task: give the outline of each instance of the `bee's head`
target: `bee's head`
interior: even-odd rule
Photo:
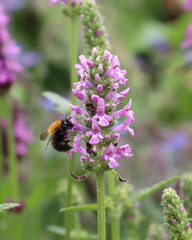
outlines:
[[[65,118],[67,119],[62,120],[62,126],[66,128],[73,128],[74,126],[72,122],[71,122],[69,117],[69,119]]]

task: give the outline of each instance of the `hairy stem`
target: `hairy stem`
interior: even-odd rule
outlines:
[[[98,240],[106,240],[106,225],[105,208],[105,194],[104,177],[104,172],[102,171],[98,171],[100,172],[96,172],[96,176],[97,192],[97,200],[98,208],[97,213],[98,231]]]
[[[120,240],[120,221],[118,217],[112,216],[111,219],[111,240]],[[113,195],[115,192],[115,179],[113,173],[109,171],[107,175],[108,177],[108,192],[110,197],[113,197]]]

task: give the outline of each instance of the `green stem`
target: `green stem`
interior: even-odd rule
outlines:
[[[111,219],[111,240],[120,240],[120,219],[118,217],[112,216]],[[107,177],[108,175],[108,188],[109,196],[113,198],[113,196],[115,192],[115,179],[113,174],[109,170]]]
[[[98,240],[106,240],[106,225],[105,208],[105,194],[104,177],[104,172],[102,171],[98,172],[96,172],[96,176],[97,192],[97,200],[98,208],[97,213],[98,231]]]
[[[8,122],[7,120],[8,125],[7,129],[8,143],[8,152],[9,166],[10,182],[12,198],[14,202],[16,202],[20,200],[19,184],[18,177],[18,166],[16,152],[15,144],[14,131],[14,124],[13,107],[11,98],[8,94],[5,98],[5,105],[7,116]],[[19,216],[13,216],[13,220],[14,232],[13,230],[15,240],[22,240],[22,217],[21,215]]]
[[[70,64],[71,82],[71,90],[72,88],[74,83],[77,82],[77,77],[76,72],[75,65],[77,62],[78,49],[77,38],[77,18],[78,17],[74,16],[70,18],[71,22],[71,28],[70,26],[71,33],[70,44],[71,42],[70,59]],[[73,105],[76,105],[77,103],[77,99],[75,95],[73,93],[72,96],[72,101],[71,101]]]
[[[70,19],[71,23],[70,31],[71,29],[70,38],[71,47],[70,54],[70,64],[71,82],[71,90],[73,86],[73,85],[77,80],[75,65],[77,62],[78,47],[77,42],[77,18],[76,16],[72,16]],[[65,207],[71,206],[72,198],[72,188],[73,180],[70,175],[69,173],[73,171],[75,164],[75,154],[73,154],[73,158],[70,161],[70,162],[67,179],[67,190],[66,201],[64,205]],[[66,233],[65,238],[66,240],[70,240],[71,239],[70,235],[71,229],[71,212],[66,212],[64,215],[65,227]],[[72,94],[72,98],[71,101],[73,105],[77,105],[77,101],[76,97]]]
[[[75,164],[75,156],[73,156],[73,157],[70,161],[69,169],[67,179],[67,190],[65,206],[71,206],[72,202],[72,184],[73,184],[72,180],[73,180],[71,176],[70,175],[70,170],[71,172],[74,168]],[[70,240],[71,238],[70,234],[71,230],[71,217],[72,213],[69,211],[67,212],[65,212],[64,215],[65,227],[66,233],[65,238],[66,240]]]
[[[5,100],[6,100],[7,115],[8,121],[8,126],[7,130],[8,138],[8,154],[10,173],[10,180],[12,196],[14,202],[18,201],[19,199],[19,191],[18,172],[18,167],[16,153],[15,144],[14,131],[14,127],[13,110],[12,103],[9,95],[7,95]]]

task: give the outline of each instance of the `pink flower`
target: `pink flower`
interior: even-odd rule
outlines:
[[[191,47],[192,47],[192,24],[190,24],[187,29],[186,32],[186,36],[185,40],[181,43],[181,47],[185,49]]]
[[[102,157],[102,159],[107,160],[105,161],[109,161],[108,164],[109,167],[111,168],[115,168],[119,166],[119,163],[115,160],[119,160],[120,159],[119,154],[118,156],[115,152],[115,148],[113,144],[111,142],[108,148],[109,149],[106,149]]]
[[[112,121],[112,117],[109,115],[105,114],[105,102],[103,98],[100,98],[97,103],[97,108],[96,115],[92,118],[95,120],[99,120],[98,123],[100,125],[104,127],[104,126],[108,126],[110,123],[108,122]]]
[[[127,131],[131,134],[132,137],[136,136],[135,135],[134,130],[128,126],[134,121],[134,120],[133,116],[129,117],[131,116],[128,116],[124,123],[115,127],[114,126],[114,130],[113,128],[114,132]]]
[[[186,11],[190,10],[192,7],[192,0],[185,0],[185,2],[183,4],[183,9]]]
[[[86,132],[86,136],[91,136],[91,140],[90,138],[89,143],[94,145],[99,143],[101,138],[102,139],[103,139],[103,135],[101,133],[101,129],[98,125],[96,121],[93,121],[92,124],[92,131],[88,131]]]
[[[121,155],[119,156],[131,157],[134,155],[130,152],[132,151],[131,147],[127,144],[124,144],[126,145],[123,145],[116,150],[116,154]]]

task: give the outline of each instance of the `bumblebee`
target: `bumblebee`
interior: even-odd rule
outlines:
[[[49,143],[50,141],[51,143],[53,148],[61,152],[66,152],[72,149],[71,145],[69,143],[72,141],[69,139],[70,135],[70,131],[74,126],[74,124],[69,120],[72,118],[66,118],[63,120],[58,120],[52,123],[47,130],[47,131],[41,133],[40,136],[40,140],[44,141],[49,135],[50,137],[46,147],[46,149]]]

